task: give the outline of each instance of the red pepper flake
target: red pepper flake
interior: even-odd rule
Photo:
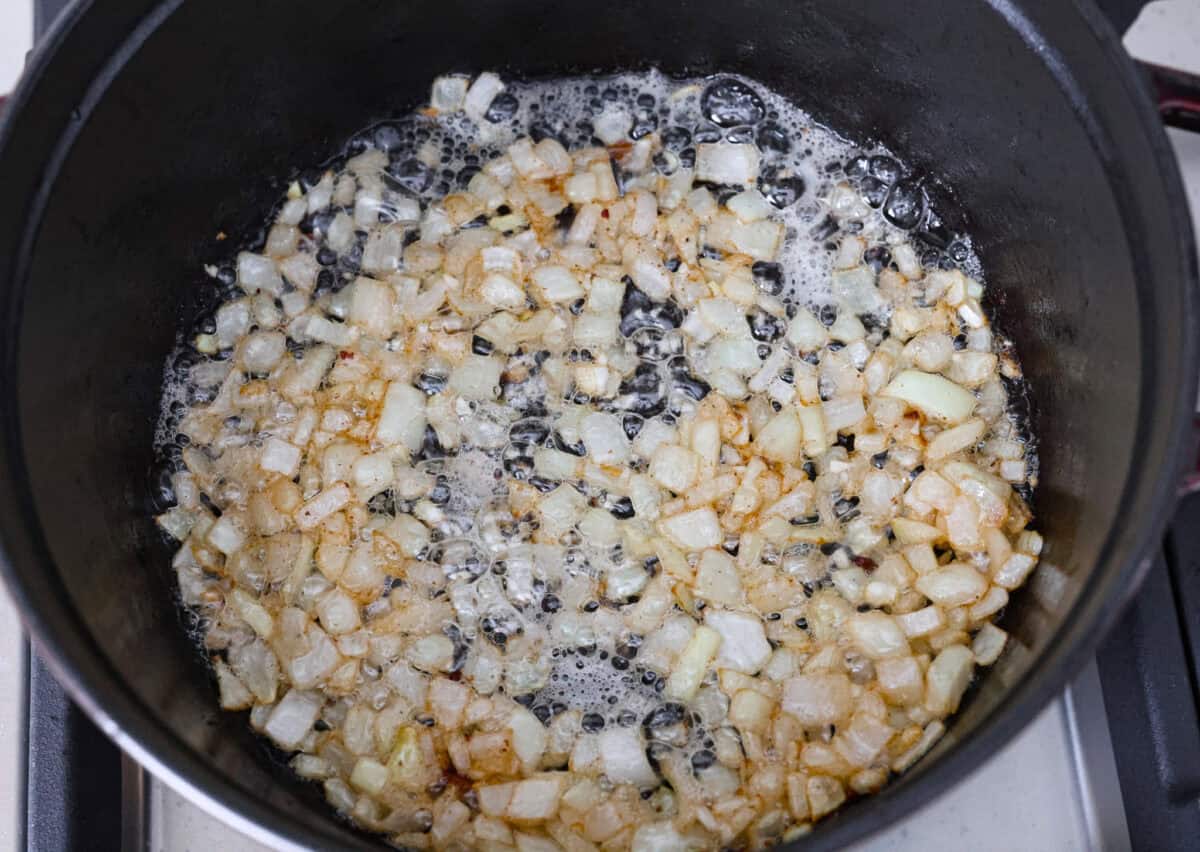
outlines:
[[[339,353],[339,358],[343,360],[348,360],[352,359],[356,356],[353,352],[346,350],[340,350]]]
[[[852,561],[856,565],[869,572],[874,570],[878,567],[876,561],[864,556],[855,556]]]
[[[607,208],[603,208],[601,212],[601,217],[607,219],[609,218],[609,211]]]

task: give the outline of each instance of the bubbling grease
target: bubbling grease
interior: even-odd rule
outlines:
[[[348,154],[371,146],[387,150],[401,184],[425,201],[433,201],[464,185],[478,167],[522,136],[556,138],[569,150],[609,141],[596,135],[607,125],[629,129],[622,142],[657,131],[665,147],[655,162],[663,174],[694,163],[696,145],[701,142],[755,142],[761,155],[763,172],[783,176],[776,183],[764,177],[759,186],[768,192],[777,183],[798,180],[803,190],[784,196],[789,201],[776,209],[789,235],[776,262],[783,271],[783,295],[800,305],[820,307],[834,302],[830,289],[831,239],[843,230],[826,216],[823,203],[855,157],[874,158],[878,168],[862,177],[882,184],[886,200],[887,190],[911,171],[883,145],[859,146],[818,122],[796,103],[754,81],[733,74],[707,78],[676,78],[654,70],[601,77],[572,77],[533,81],[508,81],[501,96],[505,109],[489,112],[479,124],[459,112],[440,115],[431,120],[416,116],[367,128],[350,142]],[[762,116],[755,124],[727,120],[721,125],[711,120],[714,111],[705,109],[701,98],[714,81],[736,81],[762,105],[758,110],[742,110],[741,117]],[[942,263],[952,262],[967,274],[982,281],[982,268],[966,234],[947,234],[938,239],[945,242]],[[901,239],[905,233],[884,216],[882,203],[860,221],[863,239]],[[737,117],[739,111],[727,99],[718,117]]]
[[[306,212],[298,227],[320,266],[313,299],[334,318],[345,319],[347,286],[362,274],[370,227],[344,225],[356,202],[338,188],[346,176],[379,187],[378,224],[419,219],[522,137],[555,138],[569,151],[600,144],[623,152],[653,132],[662,140],[651,167],[664,176],[694,165],[698,143],[755,143],[761,161],[757,186],[787,234],[775,260],[753,264],[755,284],[786,306],[786,318],[759,309],[746,318],[763,354],[781,346],[786,324],[799,310],[811,310],[829,327],[840,306],[831,282],[840,239],[857,235],[870,247],[865,260],[882,268],[893,262],[888,248],[918,245],[923,268],[958,269],[981,282],[982,271],[968,236],[945,232],[917,178],[889,150],[852,144],[776,92],[745,78],[678,79],[651,72],[507,83],[477,122],[462,112],[426,111],[370,126],[324,167],[297,176],[295,194],[330,191],[332,203]],[[554,546],[538,541],[535,514],[514,517],[507,498],[518,482],[548,494],[561,484],[539,475],[535,459],[542,451],[584,456],[582,425],[548,394],[540,371],[545,355],[535,345],[513,357],[494,401],[460,401],[464,440],[456,449],[443,448],[432,425],[411,461],[423,498],[407,495],[399,484],[372,498],[368,509],[379,518],[413,513],[421,502],[434,535],[416,558],[441,570],[457,620],[442,631],[454,643],[454,676],[478,683],[490,677],[484,658],[517,646],[543,650],[509,665],[497,688],[549,725],[564,713],[576,713],[587,734],[615,727],[639,728],[650,748],[680,749],[698,774],[709,768],[728,739],[728,699],[709,682],[687,706],[664,697],[665,668],[688,636],[673,644],[668,623],[651,639],[628,629],[622,617],[662,566],[573,530]],[[613,398],[591,399],[578,393],[567,402],[618,417],[626,437],[633,442],[652,424],[673,426],[711,392],[705,356],[679,333],[685,314],[672,298],[653,302],[629,282],[620,311],[620,335],[636,365]],[[205,320],[167,365],[156,443],[168,474],[182,470],[181,417],[216,397],[230,369],[231,348],[210,342],[221,334],[219,314]],[[766,547],[762,561],[803,580],[806,595],[832,586],[810,578],[828,572],[827,559],[841,552],[805,545],[782,552]],[[631,500],[564,477],[591,504],[621,521],[633,515]],[[450,368],[430,358],[412,384],[433,398],[445,388]],[[892,306],[884,299],[864,313],[875,346],[884,338]],[[224,301],[238,294],[229,268],[209,269]],[[228,447],[248,445],[255,437],[226,420]],[[834,507],[841,522],[857,516],[855,497]],[[572,364],[588,363],[595,355],[586,349],[572,349],[565,358]],[[329,587],[318,580],[306,584],[301,598],[313,600]],[[709,185],[720,204],[744,187]],[[420,577],[387,577],[388,589],[424,583]],[[314,346],[289,340],[289,357],[302,358]],[[493,343],[476,335],[471,350],[489,356]],[[200,621],[196,639],[212,643],[211,622]],[[1032,447],[1026,455],[1031,479],[1037,475]],[[618,186],[630,177],[614,166]],[[736,535],[724,549],[737,555]]]

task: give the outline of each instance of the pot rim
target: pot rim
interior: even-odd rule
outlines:
[[[1077,4],[1083,38],[1093,39],[1142,122],[1157,176],[1171,212],[1176,245],[1183,344],[1174,355],[1180,387],[1166,400],[1168,415],[1139,423],[1138,438],[1159,429],[1165,435],[1161,459],[1127,475],[1123,495],[1137,497],[1142,524],[1124,531],[1110,530],[1104,553],[1112,552],[1117,537],[1133,556],[1120,565],[1110,565],[1077,601],[1033,671],[1011,689],[1009,697],[980,723],[979,729],[931,762],[923,761],[898,782],[867,798],[869,809],[851,808],[825,821],[798,844],[807,849],[838,849],[907,817],[963,779],[1027,725],[1085,663],[1142,581],[1175,502],[1176,479],[1171,475],[1144,482],[1162,471],[1176,473],[1189,446],[1200,360],[1197,356],[1197,271],[1193,232],[1176,161],[1155,109],[1117,35],[1100,12],[1089,2]],[[213,769],[202,756],[178,738],[124,682],[96,647],[67,599],[54,614],[43,610],[14,563],[14,556],[56,575],[55,565],[37,522],[23,459],[16,404],[5,407],[0,444],[0,524],[0,572],[38,651],[73,698],[106,735],[143,766],[194,803],[258,841],[280,848],[361,848],[367,840],[332,823],[318,833]],[[104,15],[103,4],[77,0],[64,12],[35,50],[0,122],[0,158],[10,143],[14,127],[74,28],[89,15]],[[114,51],[92,90],[102,92],[122,63],[184,0],[165,0]],[[1053,52],[1034,26],[1008,0],[984,0],[1033,47]],[[14,356],[5,352],[0,398],[16,400]],[[32,239],[28,232],[6,288],[15,291],[25,276],[15,273],[27,258]],[[33,215],[28,231],[34,231],[39,215]],[[56,172],[51,158],[48,176]]]

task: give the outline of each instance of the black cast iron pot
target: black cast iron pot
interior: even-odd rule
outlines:
[[[601,4],[540,0],[409,0],[207,2],[109,0],[75,3],[36,52],[0,131],[0,507],[4,575],[41,653],[103,730],[156,774],[246,829],[281,844],[333,848],[374,842],[335,820],[315,787],[298,782],[268,756],[241,717],[220,714],[208,673],[184,632],[174,602],[168,550],[150,520],[152,441],[163,363],[178,333],[204,306],[201,265],[231,254],[217,233],[244,234],[260,223],[289,167],[319,163],[368,121],[405,111],[424,99],[431,76],[447,70],[496,69],[515,76],[656,65],[669,72],[739,71],[772,85],[851,137],[882,140],[955,193],[938,199],[949,226],[971,232],[985,265],[998,324],[1016,340],[1029,380],[1042,463],[1036,510],[1047,544],[1042,567],[1004,616],[1014,647],[978,684],[935,751],[878,795],[857,801],[817,826],[804,848],[834,848],[901,818],[961,779],[1027,723],[1085,660],[1135,589],[1172,504],[1196,389],[1196,258],[1176,169],[1153,107],[1110,25],[1087,0],[776,0],[614,0]]]

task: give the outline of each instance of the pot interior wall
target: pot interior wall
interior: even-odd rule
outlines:
[[[19,413],[36,507],[62,588],[119,676],[174,734],[243,787],[315,826],[327,819],[315,789],[289,781],[245,731],[244,719],[214,713],[215,694],[173,607],[169,553],[148,519],[152,440],[164,361],[183,326],[207,305],[201,264],[227,258],[237,246],[217,237],[257,229],[292,166],[315,165],[368,121],[403,112],[425,99],[430,78],[441,71],[496,69],[521,76],[654,65],[671,72],[741,71],[789,94],[827,123],[856,139],[879,138],[957,193],[942,198],[942,214],[974,235],[1001,327],[1015,339],[1031,385],[1042,463],[1037,525],[1046,532],[1049,579],[1012,608],[1006,620],[1023,647],[976,691],[947,741],[968,737],[1038,662],[1104,552],[1106,530],[1117,520],[1142,408],[1143,331],[1154,297],[1137,287],[1127,222],[1101,155],[1089,139],[1088,122],[1034,51],[986,3],[921,1],[901,15],[889,0],[857,2],[612,2],[601,7],[531,0],[337,4],[307,0],[266,0],[242,4],[182,4],[130,57],[82,116],[61,166],[36,239],[19,335]],[[1067,24],[1058,12],[1039,12],[1048,31]],[[848,808],[833,824],[871,807],[868,800]],[[912,783],[932,760],[898,783]]]

